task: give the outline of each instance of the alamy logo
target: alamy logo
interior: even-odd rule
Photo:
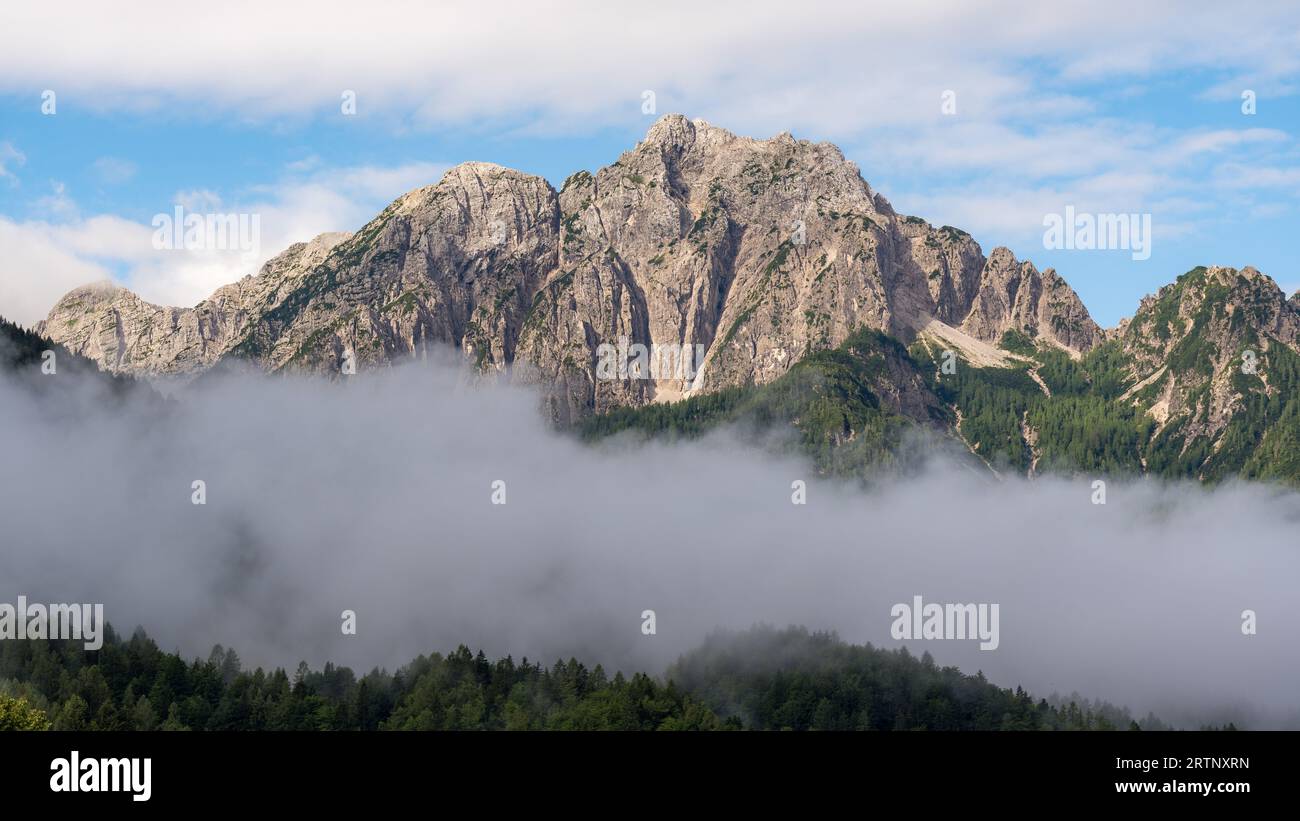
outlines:
[[[54,772],[50,779],[50,789],[54,792],[129,792],[135,802],[148,801],[151,796],[151,759],[126,758],[80,759],[79,751],[73,750],[68,758],[55,758],[49,767]]]
[[[677,379],[694,380],[702,365],[705,354],[705,346],[673,343],[645,345],[640,343],[630,344],[628,338],[620,337],[618,346],[608,343],[601,343],[597,348],[596,378],[602,381],[636,379]]]
[[[172,214],[161,213],[154,216],[150,224],[156,229],[152,238],[152,245],[157,250],[204,250],[229,251],[236,250],[248,255],[257,255],[260,251],[260,215],[244,213],[210,214],[186,213],[184,207],[177,205]]]
[[[891,629],[891,636],[896,640],[967,640],[980,639],[980,650],[996,650],[999,645],[999,604],[952,604],[923,603],[922,595],[915,595],[911,605],[904,603],[895,604],[889,613],[894,619]]]
[[[83,640],[85,650],[98,650],[102,647],[104,622],[103,604],[28,604],[26,596],[18,596],[17,606],[7,603],[0,603],[0,640],[26,639],[35,640]]]
[[[1044,249],[1052,250],[1130,250],[1132,260],[1148,260],[1151,254],[1151,214],[1102,214],[1076,213],[1074,206],[1066,206],[1064,215],[1052,213],[1046,214],[1042,223],[1046,228],[1043,238]]]

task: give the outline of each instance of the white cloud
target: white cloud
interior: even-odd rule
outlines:
[[[0,216],[0,247],[4,248],[3,258],[0,262],[0,315],[29,327],[44,318],[55,301],[72,288],[92,282],[110,278],[109,269],[76,253],[70,249],[58,231],[45,224],[19,224]]]
[[[67,192],[66,186],[62,181],[50,180],[50,193],[37,199],[32,208],[38,214],[59,221],[75,220],[78,216],[79,212],[77,204]]]
[[[92,164],[92,171],[95,177],[102,183],[109,185],[117,185],[128,181],[134,177],[138,170],[137,166],[131,161],[113,157],[101,157]]]
[[[1224,129],[1194,133],[1180,138],[1171,148],[1175,160],[1185,157],[1206,153],[1220,153],[1226,149],[1244,145],[1255,145],[1263,143],[1283,143],[1290,139],[1285,132],[1275,129],[1251,128],[1236,130]]]
[[[218,193],[205,189],[197,189],[186,191],[178,191],[173,198],[173,203],[188,211],[203,213],[215,212],[221,208],[222,198]]]
[[[252,255],[231,251],[151,250],[147,260],[133,265],[125,283],[145,299],[163,305],[191,306],[210,295],[215,289],[257,271],[265,261],[296,242],[306,241],[326,231],[355,231],[392,200],[411,189],[438,181],[449,166],[445,164],[418,162],[393,167],[361,166],[319,170],[307,175],[291,173],[273,185],[259,186],[241,196],[226,197],[209,190],[178,192],[173,203],[196,213],[245,214],[258,217],[260,245]]]
[[[1216,170],[1217,182],[1226,188],[1280,188],[1293,190],[1300,187],[1300,167],[1251,166],[1239,163],[1228,163],[1221,166]]]
[[[8,179],[11,184],[17,184],[17,178],[7,166],[22,166],[26,160],[25,155],[10,143],[11,142],[0,142],[0,179]]]
[[[990,122],[955,122],[949,127],[901,136],[895,130],[848,153],[868,168],[887,168],[898,177],[877,182],[900,210],[964,228],[986,238],[991,232],[1009,241],[1028,241],[1041,234],[1044,214],[1061,212],[1067,204],[1087,213],[1152,213],[1163,240],[1192,233],[1227,193],[1236,192],[1243,209],[1259,213],[1286,211],[1295,204],[1256,201],[1298,178],[1295,167],[1246,165],[1244,161],[1274,158],[1285,163],[1297,145],[1289,135],[1277,129],[1204,129],[1185,131],[1106,119],[1041,127],[1016,127]],[[942,185],[933,186],[934,171],[946,175]]]
[[[192,306],[221,286],[257,271],[264,262],[295,242],[308,240],[326,231],[355,231],[395,197],[413,188],[436,182],[448,168],[445,164],[421,162],[392,167],[360,166],[288,175],[277,184],[259,187],[241,196],[227,197],[210,190],[181,191],[158,211],[169,216],[176,205],[196,213],[231,213],[257,215],[260,226],[259,247],[253,255],[234,251],[155,249],[153,225],[105,215],[81,219],[75,203],[57,183],[43,219],[21,222],[0,218],[0,246],[7,251],[0,259],[0,314],[29,325],[43,319],[56,300],[72,288],[102,279],[115,279],[148,301],[163,305]]]
[[[313,170],[317,168],[321,165],[322,161],[318,155],[313,154],[304,157],[303,159],[291,162],[287,165],[287,169],[292,172],[304,172]]]
[[[384,115],[405,123],[449,127],[503,120],[566,132],[636,120],[643,88],[657,91],[660,111],[683,110],[756,134],[802,129],[836,138],[882,125],[925,122],[938,114],[938,93],[957,89],[962,112],[982,117],[1037,116],[1070,100],[1058,84],[1029,82],[1027,64],[1068,81],[1125,81],[1196,67],[1239,76],[1274,94],[1288,89],[1298,70],[1294,8],[1280,2],[1254,4],[1248,13],[1226,4],[1189,6],[1169,0],[1058,5],[1014,0],[993,6],[955,1],[857,6],[833,0],[808,0],[800,4],[666,1],[643,5],[576,1],[557,6],[520,0],[489,4],[460,0],[430,5],[375,0],[361,16],[342,0],[273,4],[235,0],[183,27],[166,0],[142,0],[128,14],[91,0],[78,0],[53,8],[9,3],[0,14],[0,90],[28,93],[34,88],[54,87],[72,105],[103,108],[174,109],[176,105],[253,119],[312,114],[338,115],[342,90],[357,91],[359,118]]]

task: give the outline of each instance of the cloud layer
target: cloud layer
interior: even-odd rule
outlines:
[[[1091,2],[1047,5],[1023,0],[978,6],[956,0],[878,7],[856,15],[834,0],[787,4],[665,2],[643,7],[574,1],[556,9],[520,0],[485,5],[464,0],[442,3],[374,2],[360,16],[342,0],[274,6],[243,0],[180,19],[163,0],[135,3],[128,12],[84,0],[55,22],[41,6],[8,5],[1,16],[0,90],[37,95],[45,87],[76,95],[78,106],[152,108],[179,102],[199,110],[233,112],[249,118],[338,109],[343,89],[358,92],[358,112],[415,112],[414,123],[475,123],[532,111],[534,126],[570,131],[639,111],[643,89],[657,90],[662,110],[686,110],[760,134],[778,123],[837,137],[859,132],[864,126],[932,119],[941,89],[967,88],[963,106],[980,113],[1013,106],[1029,114],[1060,113],[1088,105],[1063,87],[1036,88],[1024,75],[1024,66],[1037,62],[1067,83],[1087,83],[1213,66],[1220,82],[1204,90],[1207,96],[1233,100],[1244,86],[1268,95],[1293,94],[1299,65],[1293,9],[1285,2],[1253,3],[1249,12],[1220,4]]]
[[[420,162],[391,167],[358,166],[319,171],[292,169],[279,181],[243,193],[236,199],[226,200],[212,191],[178,191],[171,204],[185,208],[187,213],[245,214],[259,218],[260,239],[257,251],[157,249],[153,245],[154,225],[107,215],[82,218],[72,197],[59,187],[51,209],[56,213],[47,218],[18,221],[0,216],[0,245],[7,251],[0,263],[0,315],[29,326],[45,318],[56,301],[74,287],[109,278],[129,287],[147,301],[166,306],[192,307],[220,287],[257,271],[263,263],[292,245],[328,231],[356,231],[389,202],[410,189],[436,182],[447,169],[447,164]]]
[[[869,493],[816,480],[801,462],[779,460],[739,446],[726,436],[690,444],[584,447],[541,423],[534,395],[510,387],[468,384],[452,367],[422,363],[360,376],[345,384],[262,377],[216,382],[172,406],[163,420],[141,409],[82,413],[65,398],[52,406],[0,383],[0,451],[9,467],[0,481],[0,600],[99,601],[120,630],[142,623],[166,647],[202,655],[215,643],[236,647],[249,663],[293,666],[300,659],[393,667],[422,652],[450,650],[460,643],[548,662],[571,654],[612,667],[658,671],[716,627],[798,623],[890,647],[890,608],[900,602],[1000,603],[1000,648],[990,653],[958,641],[912,642],[911,649],[1041,695],[1075,690],[1179,723],[1229,719],[1255,726],[1300,726],[1295,691],[1300,604],[1291,590],[1300,566],[1294,544],[1300,497],[1259,487],[1200,488],[1111,482],[1106,505],[1093,505],[1089,479],[991,482],[944,466]],[[1241,612],[1258,612],[1259,635],[1241,635]],[[357,612],[359,635],[342,636],[340,613]],[[807,505],[791,504],[791,482],[808,480]],[[657,613],[658,635],[641,635],[641,612]],[[195,480],[206,482],[206,505],[191,504]],[[506,505],[491,503],[496,481],[505,482]]]

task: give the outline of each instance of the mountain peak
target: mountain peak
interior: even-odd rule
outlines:
[[[74,288],[60,298],[59,302],[74,300],[92,303],[98,303],[110,301],[124,293],[130,292],[110,280],[105,279]]]
[[[465,162],[450,168],[436,184],[416,189],[399,198],[354,235],[330,234],[293,246],[269,262],[258,275],[222,288],[192,310],[131,303],[83,321],[59,310],[63,325],[51,324],[80,349],[104,354],[106,367],[171,372],[204,368],[225,355],[251,357],[270,370],[290,366],[329,370],[344,351],[363,351],[362,363],[407,354],[433,340],[457,345],[484,367],[520,363],[572,388],[568,414],[681,396],[686,392],[777,378],[806,352],[838,344],[863,325],[908,339],[932,317],[992,345],[1011,327],[1081,350],[1096,342],[1091,321],[1069,287],[999,247],[988,261],[965,231],[898,215],[832,143],[797,140],[787,131],[765,140],[742,137],[702,120],[669,113],[650,126],[645,141],[596,174],[575,173],[558,193],[544,179],[488,162]],[[624,338],[632,342],[696,346],[707,353],[708,378],[658,380],[627,386],[602,384],[584,370],[598,344]]]
[[[644,143],[687,149],[693,144],[698,130],[713,128],[703,119],[692,120],[681,114],[671,113],[663,116],[650,127],[645,136]]]
[[[1040,271],[1029,261],[1019,261],[1008,247],[999,246],[992,250],[980,272],[979,289],[971,305],[969,314],[961,325],[961,329],[986,342],[997,344],[1008,331],[1017,331],[1032,339],[1041,339],[1077,354],[1087,351],[1104,341],[1105,333],[1095,322],[1073,289],[1051,268]]]
[[[492,179],[500,177],[506,177],[524,179],[537,179],[536,176],[494,163],[485,161],[466,161],[455,165],[446,171],[438,184],[474,179]]]
[[[220,289],[194,309],[160,309],[121,291],[51,312],[50,332],[113,368],[189,373],[230,355],[248,358],[270,371],[288,367],[334,373],[348,351],[363,365],[408,356],[437,341],[459,348],[481,368],[516,367],[520,377],[559,387],[555,415],[566,419],[622,405],[668,400],[721,387],[773,381],[808,353],[838,345],[864,326],[909,342],[937,321],[986,345],[998,346],[1010,330],[1080,355],[1106,339],[1070,286],[1052,269],[1041,271],[1003,246],[985,255],[969,233],[896,213],[834,144],[795,139],[788,131],[765,140],[742,137],[702,120],[668,113],[648,128],[645,141],[596,173],[578,172],[557,193],[545,179],[489,162],[464,162],[449,169],[437,183],[404,194],[354,235],[329,234],[295,245],[269,262],[258,275]],[[703,352],[703,366],[694,378],[658,378],[626,383],[598,379],[593,370],[598,347],[620,343],[680,346]],[[1215,269],[1211,280],[1272,282],[1255,270]]]
[[[1005,246],[997,246],[990,251],[988,258],[989,265],[1004,266],[1014,266],[1019,264],[1013,251],[1009,248]],[[1032,268],[1032,263],[1026,263]]]

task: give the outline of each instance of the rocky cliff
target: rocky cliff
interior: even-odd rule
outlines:
[[[62,298],[35,330],[114,373],[175,376],[191,374],[213,365],[258,320],[275,309],[296,286],[348,234],[324,234],[309,243],[297,243],[264,265],[258,274],[223,287],[194,308],[161,307],[144,301],[128,290],[106,282],[77,288]]]
[[[873,404],[916,422],[947,425],[973,451],[999,450],[1014,465],[1083,463],[1078,427],[1109,426],[1102,465],[1138,465],[1177,475],[1218,475],[1251,469],[1251,454],[1290,449],[1293,425],[1300,304],[1253,268],[1198,268],[1144,301],[1135,316],[1107,335],[1063,278],[997,247],[987,256],[967,232],[896,213],[835,146],[781,135],[763,141],[739,136],[704,122],[669,114],[608,168],[571,175],[559,191],[540,178],[483,162],[456,165],[438,183],[401,196],[355,234],[329,234],[287,249],[253,276],[222,288],[194,308],[160,308],[109,284],[79,288],[61,299],[38,331],[115,373],[189,376],[221,363],[245,362],[264,370],[338,374],[422,355],[435,345],[456,348],[476,368],[544,386],[551,415],[566,424],[617,408],[635,408],[740,386],[772,386],[815,353],[833,352],[763,396],[785,408],[790,387],[816,378],[869,393]],[[901,384],[937,368],[938,357],[951,349],[973,371],[955,386],[941,379],[903,402],[861,354],[864,330],[912,347],[915,357],[872,342]],[[866,419],[839,409],[828,418]],[[1022,376],[997,376],[998,370],[1026,370]]]
[[[834,145],[797,140],[786,133],[765,141],[741,137],[698,120],[671,115],[654,124],[643,142],[595,175],[579,171],[557,192],[543,179],[481,162],[455,166],[438,184],[405,194],[354,235],[327,235],[289,249],[254,276],[222,289],[193,309],[154,307],[124,289],[90,285],[62,298],[40,330],[115,372],[189,375],[227,357],[250,360],[266,370],[294,369],[338,373],[349,360],[362,368],[419,354],[432,344],[452,344],[481,369],[513,367],[520,378],[554,387],[552,412],[561,419],[741,384],[770,382],[811,351],[835,347],[857,328],[874,328],[906,341],[937,322],[994,344],[1011,328],[1077,352],[1095,346],[1102,333],[1064,281],[998,249],[988,259],[968,233],[896,214]],[[657,370],[650,379],[601,379],[596,371],[601,344],[703,352],[697,368]]]
[[[1124,397],[1157,421],[1157,433],[1177,449],[1179,456],[1210,469],[1222,461],[1239,461],[1268,437],[1288,406],[1300,397],[1300,310],[1271,279],[1253,268],[1204,267],[1191,270],[1143,301],[1137,313],[1116,332],[1115,342],[1134,382]]]

